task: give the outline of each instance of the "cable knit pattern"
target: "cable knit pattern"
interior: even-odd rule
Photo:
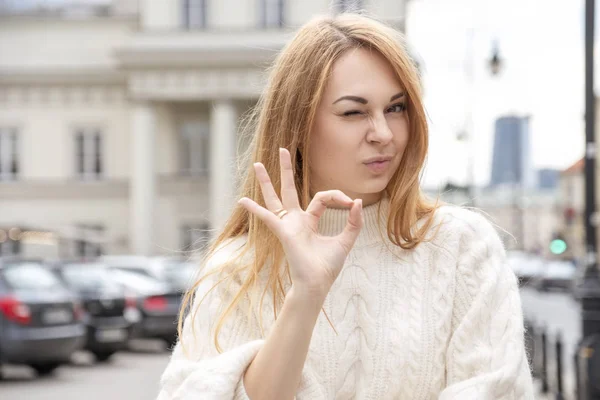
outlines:
[[[339,276],[327,297],[324,308],[338,333],[333,330],[323,312],[318,318],[296,398],[300,400],[337,399],[438,399],[442,400],[533,399],[533,388],[524,346],[523,318],[516,278],[505,262],[505,252],[499,237],[489,222],[477,213],[453,206],[444,206],[437,211],[432,239],[411,250],[403,250],[391,244],[382,232],[389,205],[386,199],[379,204],[364,208],[364,227]],[[222,288],[207,297],[193,322],[187,317],[183,333],[187,354],[177,345],[161,380],[160,400],[233,399],[249,399],[243,387],[243,374],[264,342],[257,328],[249,325],[240,311],[224,327],[220,338],[226,352],[219,354],[215,351],[210,333],[218,311],[236,288],[232,286],[226,294]],[[341,232],[348,216],[348,211],[327,209],[318,228],[323,235],[333,235]],[[209,268],[216,267],[243,245],[245,238],[238,238],[222,248],[209,264]],[[263,312],[266,330],[272,325],[272,305],[265,301]],[[208,282],[197,292],[196,299],[200,299],[213,282]]]

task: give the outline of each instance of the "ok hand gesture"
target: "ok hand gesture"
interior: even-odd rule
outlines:
[[[240,199],[239,203],[266,224],[281,242],[289,265],[294,290],[317,296],[324,299],[340,272],[347,256],[354,244],[362,226],[362,200],[353,200],[339,190],[317,192],[305,211],[300,207],[294,179],[290,153],[285,149],[280,149],[281,183],[281,199],[277,194],[265,168],[260,162],[253,165],[266,203],[266,209],[247,197]],[[318,233],[318,222],[328,205],[340,208],[351,208],[347,224],[342,233],[333,237],[323,236]]]

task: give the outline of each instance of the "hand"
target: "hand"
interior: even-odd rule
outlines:
[[[281,200],[277,195],[265,167],[260,162],[254,165],[255,170],[267,208],[262,207],[252,200],[247,198],[240,199],[239,203],[266,224],[281,242],[289,265],[293,289],[297,292],[325,297],[342,269],[346,258],[354,244],[362,226],[362,200],[353,200],[339,190],[317,192],[305,211],[300,207],[294,179],[290,154],[287,149],[280,149],[281,183]],[[323,236],[318,233],[318,222],[328,205],[333,205],[351,208],[347,224],[342,233],[334,237]],[[280,210],[288,211],[280,218],[277,214]]]

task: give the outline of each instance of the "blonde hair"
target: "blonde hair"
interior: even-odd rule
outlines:
[[[425,240],[431,225],[436,207],[426,199],[420,189],[420,173],[426,158],[428,145],[428,128],[422,98],[418,71],[405,46],[402,35],[390,27],[365,16],[353,14],[344,14],[333,17],[318,17],[306,23],[280,53],[272,66],[267,87],[252,114],[250,127],[253,134],[251,162],[262,162],[271,178],[276,191],[280,191],[279,156],[278,148],[283,147],[290,151],[301,207],[306,208],[310,201],[310,162],[309,158],[310,133],[321,98],[333,66],[337,59],[350,49],[363,48],[376,51],[388,60],[405,91],[409,124],[409,139],[401,162],[386,190],[390,203],[387,227],[387,235],[392,243],[404,249],[412,249]],[[216,349],[221,352],[218,335],[226,319],[252,291],[260,289],[259,274],[267,271],[268,278],[262,294],[258,309],[262,310],[263,299],[268,292],[273,300],[273,311],[275,319],[286,294],[282,277],[290,275],[280,242],[259,219],[237,204],[220,234],[214,240],[205,255],[205,262],[211,258],[219,248],[232,239],[247,235],[247,239],[241,251],[235,257],[199,279],[185,295],[178,325],[180,338],[185,314],[200,283],[213,273],[220,273],[221,278],[209,291],[225,281],[240,280],[241,286],[219,317],[213,338]],[[250,165],[240,194],[264,206],[264,200],[253,170]],[[416,222],[424,218],[425,222],[415,231]],[[192,314],[193,319],[200,303],[205,299],[205,294]],[[253,305],[251,300],[248,313],[250,319]]]

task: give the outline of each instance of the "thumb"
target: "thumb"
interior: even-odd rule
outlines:
[[[349,215],[347,223],[344,229],[339,238],[342,245],[349,251],[353,247],[356,240],[359,234],[363,224],[362,215],[362,199],[357,199],[353,201],[353,203]]]

